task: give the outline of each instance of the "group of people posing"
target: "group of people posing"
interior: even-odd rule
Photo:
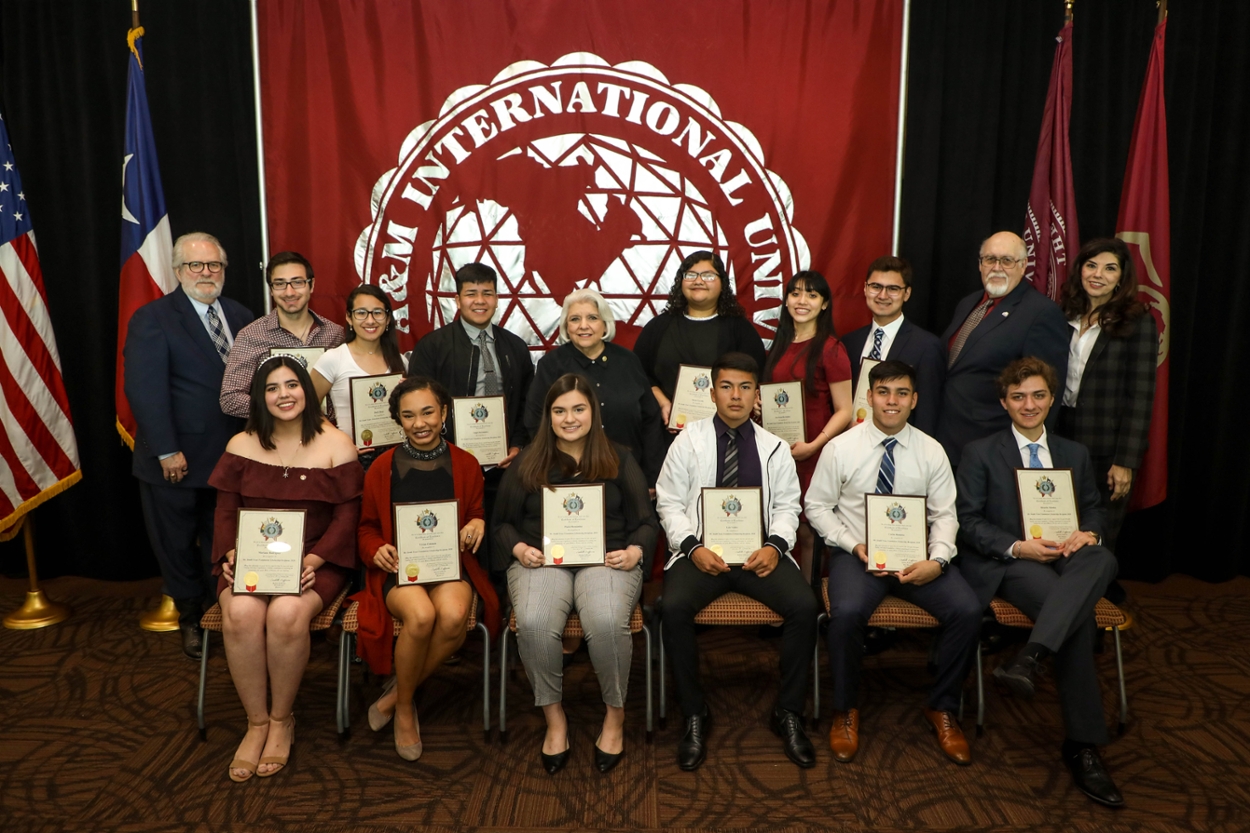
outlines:
[[[937,676],[922,714],[947,758],[964,766],[972,757],[955,715],[989,600],[997,594],[1036,621],[1025,647],[994,674],[1010,691],[1030,697],[1045,660],[1052,655],[1067,734],[1061,752],[1080,790],[1110,807],[1124,803],[1097,751],[1108,740],[1094,660],[1096,602],[1117,592],[1114,542],[1149,432],[1157,338],[1153,319],[1138,300],[1132,258],[1119,240],[1096,240],[1082,247],[1058,305],[1023,281],[1027,253],[1020,237],[1004,231],[983,241],[978,258],[983,288],[964,299],[940,339],[908,321],[902,310],[912,291],[912,269],[902,258],[881,257],[868,267],[863,291],[873,322],[840,339],[834,332],[830,286],[818,272],[801,271],[788,280],[775,338],[768,350],[742,310],[720,257],[704,250],[685,257],[674,276],[667,307],[644,326],[632,351],[616,344],[613,307],[591,288],[564,298],[557,346],[536,363],[521,338],[494,324],[499,283],[491,267],[471,262],[455,272],[458,317],[401,355],[390,298],[373,285],[357,286],[347,297],[345,328],[311,311],[313,266],[297,252],[276,254],[265,268],[274,309],[260,320],[221,294],[228,259],[218,240],[200,232],[177,239],[172,260],[181,288],[135,312],[125,346],[125,389],[137,421],[134,467],[151,542],[180,615],[183,650],[198,658],[203,605],[220,602],[227,660],[249,724],[228,773],[234,781],[274,775],[287,764],[294,735],[293,703],[308,656],[310,622],[366,568],[357,606],[359,655],[387,682],[367,717],[375,732],[392,723],[397,755],[415,761],[422,752],[415,691],[463,642],[471,610],[497,635],[503,591],[515,617],[519,653],[547,724],[539,760],[554,775],[571,757],[560,684],[571,649],[561,638],[569,613],[578,613],[606,708],[593,759],[607,773],[624,753],[624,709],[632,651],[630,623],[663,531],[667,546],[660,613],[683,721],[678,766],[693,771],[705,761],[713,718],[700,684],[695,615],[730,590],[757,599],[782,617],[781,682],[770,722],[788,759],[805,768],[817,758],[802,725],[819,609],[812,582],[820,542],[828,550],[829,650],[834,682],[833,755],[849,763],[859,750],[858,680],[867,620],[887,593],[912,602],[938,618]],[[238,508],[305,509],[303,574],[298,596],[235,595],[232,590]],[[398,581],[394,504],[456,500],[463,580],[417,586]],[[542,552],[542,490],[580,482],[603,484],[606,549],[602,566],[552,567]],[[866,548],[866,494],[925,496],[929,557],[896,574],[870,569]],[[760,487],[764,544],[738,567],[704,544],[700,492],[705,487]],[[1020,529],[1015,469],[1071,468],[1082,528],[1062,542],[1033,538]],[[389,409],[405,440],[385,450],[359,449],[349,435],[349,379],[391,373],[405,377],[390,392]],[[457,445],[451,397],[504,396],[509,449],[501,463],[485,466]],[[756,424],[761,383],[801,382],[807,436],[791,445]],[[680,366],[708,367],[715,416],[668,429]],[[851,412],[865,366],[868,419]],[[280,351],[326,347],[312,362]]]

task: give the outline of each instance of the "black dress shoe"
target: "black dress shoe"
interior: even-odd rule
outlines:
[[[194,660],[200,660],[202,657],[202,638],[200,629],[197,625],[184,623],[179,625],[181,634],[182,649],[185,655]]]
[[[1022,653],[1010,662],[999,666],[993,672],[994,678],[1008,687],[1014,694],[1028,699],[1034,696],[1036,688],[1036,679],[1041,672],[1042,666],[1040,662],[1032,657]]]
[[[560,753],[554,755],[550,755],[540,752],[542,763],[544,768],[549,775],[554,775],[564,768],[568,761],[570,756],[570,747]]]
[[[594,749],[594,754],[595,764],[600,773],[606,773],[612,770],[619,762],[623,755],[623,751],[615,754],[605,752],[599,748],[596,741]]]
[[[772,731],[783,739],[783,747],[786,757],[801,768],[812,768],[816,762],[814,747],[802,728],[802,716],[792,711],[778,708],[773,711],[770,722]]]
[[[1085,747],[1073,755],[1065,756],[1065,761],[1072,774],[1076,786],[1091,799],[1108,807],[1119,808],[1124,806],[1124,799],[1106,770],[1098,751],[1092,747]]]
[[[706,741],[710,726],[711,718],[710,711],[705,707],[703,714],[686,718],[684,732],[678,747],[678,766],[684,771],[692,771],[696,769],[704,762],[706,755]]]

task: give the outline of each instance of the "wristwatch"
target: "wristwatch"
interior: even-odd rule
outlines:
[[[932,560],[934,560],[940,565],[941,569],[941,574],[944,575],[947,573],[950,563],[950,559],[944,559],[936,558]]]

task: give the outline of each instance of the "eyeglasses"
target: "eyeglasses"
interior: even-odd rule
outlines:
[[[196,261],[192,261],[181,264],[191,272],[197,274],[203,273],[207,269],[211,274],[216,274],[221,272],[225,264],[221,261],[212,261],[206,262]]]
[[[362,322],[371,317],[379,321],[384,321],[388,316],[387,311],[383,308],[368,309],[360,308],[356,308],[351,311],[353,319],[357,321]]]
[[[865,287],[870,294],[879,295],[883,293],[889,297],[898,297],[906,287],[898,285],[886,285],[875,283],[867,283]]]
[[[311,283],[311,279],[301,278],[288,280],[278,279],[271,281],[271,288],[275,291],[279,292],[283,291],[289,287],[298,290],[302,290]]]
[[[980,264],[984,266],[993,268],[995,266],[1000,264],[1002,268],[1010,269],[1019,264],[1025,263],[1026,259],[1007,256],[998,257],[992,256],[982,256],[978,258]]]
[[[696,280],[701,280],[706,283],[710,283],[719,279],[720,277],[718,273],[714,271],[698,272],[685,272],[682,277],[685,282],[692,282]]]

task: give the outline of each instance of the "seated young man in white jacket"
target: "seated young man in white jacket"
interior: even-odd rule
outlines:
[[[798,525],[800,486],[788,444],[750,421],[758,390],[759,368],[754,358],[742,353],[725,353],[712,367],[712,396],[717,408],[716,416],[689,424],[671,446],[657,482],[657,509],[672,552],[666,566],[663,600],[664,649],[671,655],[676,695],[686,722],[678,750],[679,767],[689,772],[704,762],[710,717],[698,676],[698,657],[694,618],[704,607],[727,592],[735,591],[762,602],[785,619],[782,641],[780,694],[770,724],[782,739],[786,756],[803,768],[815,765],[815,750],[802,728],[810,661],[815,645],[816,599],[790,553]],[[741,566],[730,566],[705,544],[700,492],[704,487],[762,487],[763,543]]]

